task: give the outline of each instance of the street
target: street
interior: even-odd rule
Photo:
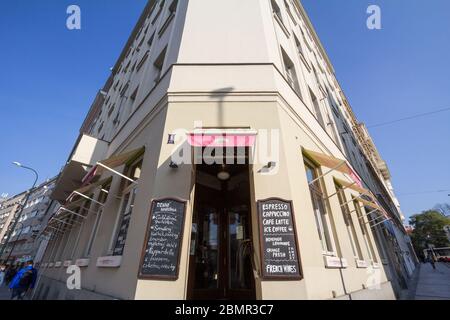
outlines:
[[[434,270],[430,264],[426,263],[427,264],[421,264],[416,287],[415,292],[411,292],[410,299],[419,300],[450,300],[450,264],[440,263],[436,263],[436,270]],[[9,300],[11,294],[8,288],[4,284],[0,289],[0,300]],[[25,300],[27,300],[26,296]]]
[[[421,265],[421,268],[415,294],[415,300],[450,300],[450,264],[440,263],[436,263],[436,270],[433,270],[431,264],[427,263]]]

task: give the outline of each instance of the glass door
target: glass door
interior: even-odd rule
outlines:
[[[233,204],[239,201],[232,192],[226,192],[226,185],[221,192],[198,184],[196,188],[196,192],[191,239],[189,282],[189,299],[255,299],[253,267],[252,266],[252,245],[250,223],[249,204]]]

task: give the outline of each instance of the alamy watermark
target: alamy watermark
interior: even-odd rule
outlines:
[[[69,16],[67,17],[66,24],[67,29],[72,30],[81,30],[81,8],[77,5],[70,5],[69,7],[68,5],[66,12]]]
[[[68,290],[81,290],[81,268],[75,265],[70,265],[72,266],[69,266],[66,272],[69,276],[67,279],[66,284]]]
[[[377,5],[370,5],[367,9],[367,14],[369,14],[369,16],[367,19],[367,28],[370,30],[381,30],[382,28],[381,15],[381,8]]]

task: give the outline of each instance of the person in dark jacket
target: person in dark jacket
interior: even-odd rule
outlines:
[[[32,260],[29,260],[23,268],[19,270],[11,282],[9,287],[12,291],[11,300],[15,299],[17,297],[18,300],[23,300],[24,296],[30,289],[34,289],[37,277],[37,270],[33,267],[34,264]]]
[[[8,287],[9,285],[9,284],[14,277],[16,275],[17,271],[16,267],[12,265],[8,265],[7,268],[7,270],[5,276],[5,283]]]

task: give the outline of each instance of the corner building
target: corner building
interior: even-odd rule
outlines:
[[[291,0],[209,0],[149,1],[104,87],[99,92],[80,131],[80,135],[58,180],[52,197],[61,203],[61,208],[50,222],[46,231],[51,237],[41,268],[42,276],[35,297],[43,299],[350,299],[394,299],[395,295],[373,231],[379,224],[392,223],[402,228],[399,212],[388,212],[369,189],[370,185],[350,162],[337,121],[347,122],[349,136],[354,136],[353,115],[334,75],[334,71],[301,4]],[[66,290],[67,267],[74,264],[82,269],[82,290]],[[373,168],[378,183],[386,188],[378,168]],[[225,164],[209,161],[226,159]],[[199,162],[197,154],[206,155]],[[375,282],[377,290],[370,290]]]

